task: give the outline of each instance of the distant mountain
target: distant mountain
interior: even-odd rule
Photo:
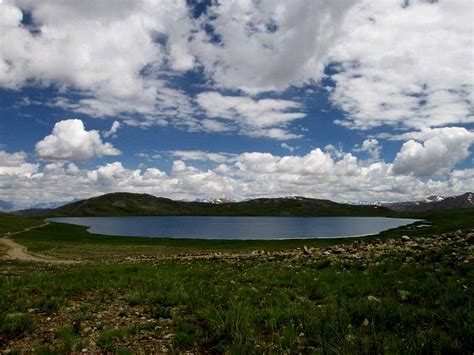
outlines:
[[[281,198],[262,198],[239,202],[197,202],[175,201],[167,198],[157,197],[147,194],[121,193],[113,193],[71,203],[54,209],[50,209],[43,212],[36,210],[32,213],[27,211],[19,211],[20,214],[51,216],[115,216],[160,215],[166,216],[181,215],[234,216],[377,216],[386,215],[392,213],[387,208],[379,206],[358,205],[342,204],[327,200],[314,199],[301,197]]]
[[[13,209],[14,205],[12,202],[3,200],[0,200],[0,211],[9,211]]]
[[[191,202],[202,202],[215,204],[228,203],[234,202],[233,200],[223,197],[219,198],[213,199],[198,199]],[[186,202],[190,202],[188,201],[183,201]]]
[[[18,215],[31,216],[40,216],[48,214],[56,208],[61,206],[65,204],[64,202],[49,202],[45,203],[38,203],[34,205],[27,209],[15,211],[11,213]],[[77,199],[75,199],[67,203],[72,203],[76,201],[80,201]]]
[[[431,196],[421,201],[415,201],[383,204],[381,205],[393,211],[400,212],[436,212],[453,209],[474,208],[474,193],[468,192],[462,195],[449,197],[435,196]]]

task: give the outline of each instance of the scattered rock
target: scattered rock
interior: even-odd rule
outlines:
[[[398,293],[399,291],[400,300],[402,301],[406,301],[408,299],[410,294],[409,291],[403,290],[399,290]]]
[[[370,295],[367,297],[368,301],[373,302],[379,302],[379,303],[381,302],[380,299],[377,298],[377,297]]]

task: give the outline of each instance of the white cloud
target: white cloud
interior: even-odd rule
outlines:
[[[241,154],[228,163],[215,163],[215,168],[203,170],[189,165],[181,160],[175,160],[170,174],[156,168],[136,169],[127,169],[119,162],[104,165],[91,170],[81,169],[74,165],[61,163],[47,164],[41,172],[32,172],[28,174],[0,174],[0,199],[15,202],[15,208],[23,208],[39,202],[69,201],[75,198],[84,198],[115,191],[125,191],[150,194],[178,199],[214,198],[218,196],[226,196],[235,200],[267,196],[272,197],[294,195],[332,199],[338,201],[397,201],[425,197],[432,194],[451,195],[474,190],[474,169],[455,170],[441,179],[421,179],[415,176],[393,174],[392,164],[380,162],[365,164],[347,152],[340,158],[334,158],[328,153],[316,149],[303,156],[275,156],[271,154],[253,152]]]
[[[4,3],[0,8],[0,26],[9,27],[17,26],[20,22],[22,20],[23,16],[22,12],[17,8],[14,6]]]
[[[121,126],[120,122],[118,121],[114,121],[111,126],[110,130],[107,131],[103,133],[103,136],[107,138],[108,137],[112,136],[113,138],[116,137],[116,134],[118,130]]]
[[[226,96],[216,92],[205,92],[197,95],[196,100],[203,109],[208,117],[222,119],[228,121],[238,129],[241,134],[252,136],[263,136],[278,139],[294,138],[297,136],[286,131],[286,126],[293,121],[304,118],[307,115],[301,111],[302,107],[298,102],[287,100],[267,99],[255,100],[246,96]]]
[[[423,142],[421,143],[412,139],[404,143],[400,151],[395,158],[393,169],[396,174],[412,174],[416,176],[429,176],[446,173],[452,170],[458,162],[462,161],[470,155],[469,147],[474,143],[474,133],[459,127],[448,127],[444,128],[432,129],[410,134]]]
[[[170,155],[181,160],[188,161],[209,161],[217,163],[223,163],[231,161],[237,155],[223,152],[215,153],[205,151],[193,150],[187,150],[189,151],[181,150],[176,150],[167,152]]]
[[[474,24],[472,20],[474,13],[474,6],[471,1],[455,0],[430,2],[426,1],[411,1],[404,9],[398,0],[390,1],[361,1],[347,16],[344,23],[344,33],[339,43],[333,48],[332,60],[339,63],[339,73],[331,77],[335,82],[335,88],[331,94],[332,101],[342,108],[347,114],[346,118],[335,121],[340,124],[352,128],[363,129],[386,125],[416,129],[454,124],[474,123],[473,108],[474,58],[472,51],[474,44]]]
[[[282,90],[293,84],[299,84],[321,78],[331,46],[338,37],[344,16],[355,1],[349,0],[339,0],[331,1],[315,0],[311,1],[303,0],[288,1],[265,0],[261,1],[239,1],[221,2],[208,10],[208,15],[203,21],[202,25],[214,28],[214,38],[219,37],[218,41],[210,39],[208,33],[202,30],[195,35],[195,39],[192,43],[194,52],[199,60],[208,76],[212,78],[217,86],[234,89],[240,89],[250,93],[265,91]]]
[[[293,152],[295,150],[299,148],[297,147],[291,146],[286,143],[283,143],[279,146],[281,146],[281,148],[285,149],[291,152]]]
[[[0,174],[11,175],[22,175],[34,173],[38,170],[38,164],[26,163],[27,155],[25,152],[21,152],[10,153],[0,150]]]
[[[272,197],[294,195],[353,202],[394,201],[422,198],[433,194],[452,195],[474,190],[474,169],[454,170],[442,176],[431,178],[421,178],[409,173],[403,174],[395,173],[393,164],[382,162],[370,162],[359,160],[352,154],[337,150],[338,154],[317,148],[304,155],[293,155],[277,156],[269,153],[249,152],[235,156],[227,153],[212,153],[196,151],[176,152],[176,158],[169,173],[153,167],[134,169],[126,169],[121,162],[106,164],[93,169],[83,169],[72,163],[56,162],[47,164],[40,170],[38,164],[24,166],[26,155],[21,153],[0,153],[0,199],[14,202],[16,208],[24,208],[39,202],[69,201],[78,198],[85,198],[109,192],[122,191],[145,193],[179,199],[214,198],[222,195],[236,200],[266,196]],[[188,164],[205,159],[207,168],[198,168]],[[443,142],[449,134],[457,135],[452,132],[443,135]],[[5,170],[4,165],[13,165]]]
[[[55,103],[71,110],[97,116],[140,113],[149,116],[163,116],[170,107],[170,102],[175,101],[180,92],[169,87],[165,80],[159,80],[160,71],[168,65],[179,71],[190,69],[194,66],[194,59],[187,49],[188,38],[192,27],[185,1],[110,1],[87,1],[79,3],[72,1],[61,1],[7,0],[0,4],[0,41],[2,45],[0,51],[0,87],[16,88],[32,83],[47,86],[52,84],[61,89],[78,90],[83,97],[73,101],[63,98]],[[21,24],[22,11],[27,11],[32,15],[34,32]],[[164,45],[155,39],[160,36],[169,40]]]
[[[369,138],[364,140],[361,146],[356,146],[353,150],[356,152],[366,152],[368,156],[370,161],[376,161],[380,159],[380,155],[382,147],[380,145],[377,139],[371,138]]]
[[[146,127],[154,125],[172,125],[189,131],[232,132],[259,137],[286,139],[301,137],[287,129],[288,124],[304,116],[303,110],[295,101],[279,100],[256,100],[249,97],[220,95],[216,92],[204,93],[196,98],[209,116],[196,119],[196,104],[185,91],[175,88],[173,77],[200,66],[209,80],[205,85],[215,90],[227,88],[252,94],[267,91],[282,91],[294,85],[316,85],[324,76],[324,70],[331,61],[337,73],[331,76],[336,86],[330,95],[332,101],[348,114],[336,123],[350,128],[363,129],[386,125],[398,128],[416,129],[474,122],[472,99],[474,77],[473,36],[474,5],[467,0],[433,1],[412,1],[403,9],[399,0],[374,1],[366,0],[297,0],[290,2],[277,0],[216,2],[198,20],[191,19],[186,1],[112,0],[76,2],[64,1],[5,0],[0,5],[0,87],[16,89],[27,85],[56,86],[62,94],[49,104],[96,117],[113,116],[128,124]],[[22,11],[29,12],[34,21],[27,26],[22,23]],[[284,105],[292,103],[293,107],[278,107],[277,101]]]
[[[97,130],[86,131],[83,122],[77,119],[67,119],[59,122],[55,124],[52,134],[47,136],[36,144],[35,150],[37,155],[41,158],[49,160],[76,161],[85,161],[95,157],[100,157],[106,155],[119,155],[120,151],[115,148],[109,143],[103,143]]]

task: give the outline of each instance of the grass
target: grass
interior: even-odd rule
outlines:
[[[6,213],[0,213],[0,236],[1,236],[9,232],[15,232],[20,231],[26,228],[35,226],[44,223],[40,219],[34,218],[27,218]]]
[[[291,249],[305,245],[318,248],[334,244],[351,243],[355,240],[221,241],[109,237],[88,234],[84,227],[52,223],[48,226],[13,236],[15,240],[27,246],[31,251],[52,255],[90,260],[87,264],[67,266],[0,261],[0,294],[0,349],[34,350],[38,353],[61,353],[89,348],[94,344],[98,351],[129,353],[141,342],[158,346],[158,339],[174,352],[249,353],[345,353],[349,354],[408,353],[471,353],[474,348],[474,314],[472,310],[474,291],[474,266],[460,259],[472,254],[472,244],[459,247],[449,245],[433,249],[420,249],[418,253],[401,252],[350,261],[335,258],[278,257],[273,259],[257,258],[242,260],[159,260],[131,263],[100,263],[131,255],[230,251],[243,252],[258,249],[269,251]],[[432,221],[431,227],[423,228],[404,227],[382,233],[376,239],[385,240],[406,234],[414,238],[474,228],[473,209],[415,217]],[[374,237],[358,238],[370,243]],[[54,332],[45,332],[52,327]]]
[[[283,260],[272,262],[248,261],[221,262],[160,262],[153,264],[119,265],[92,265],[23,276],[14,280],[6,278],[0,278],[0,317],[5,323],[12,314],[25,314],[29,308],[42,308],[46,299],[55,299],[59,308],[56,313],[84,295],[94,294],[95,303],[110,298],[123,298],[134,306],[139,305],[148,311],[147,317],[156,318],[171,317],[174,325],[174,346],[177,351],[195,350],[216,352],[247,353],[261,352],[382,353],[423,353],[468,352],[474,348],[472,308],[474,271],[471,264],[454,265],[445,256],[451,250],[440,250],[427,262],[401,266],[402,254],[387,260],[380,260],[368,266],[323,263],[319,260],[296,260],[290,263]],[[140,330],[133,328],[111,329],[103,327],[97,344],[103,351],[116,351],[116,339],[134,335]],[[72,334],[66,332],[62,337],[71,338]]]
[[[13,313],[9,313],[4,315],[4,319],[3,323],[0,328],[0,334],[7,336],[11,335],[15,336],[20,335],[26,332],[32,332],[35,328],[35,319],[30,315],[24,313],[18,312]]]

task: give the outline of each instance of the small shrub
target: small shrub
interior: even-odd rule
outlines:
[[[331,261],[327,258],[320,260],[314,264],[314,268],[318,270],[321,270],[326,268],[330,266],[331,265]]]
[[[155,305],[153,309],[153,318],[157,319],[160,318],[170,318],[171,314],[171,309],[168,307],[157,304],[159,305]]]
[[[47,314],[52,315],[50,314],[58,313],[60,307],[59,303],[55,300],[55,298],[48,296],[46,296],[41,299],[39,306],[41,310]]]
[[[129,306],[136,306],[142,303],[142,298],[139,294],[135,293],[130,295],[126,298],[126,301]]]
[[[17,336],[22,334],[26,332],[32,332],[35,328],[36,321],[34,317],[30,315],[23,313],[13,313],[7,314],[1,327],[1,333],[7,335],[13,335]]]

